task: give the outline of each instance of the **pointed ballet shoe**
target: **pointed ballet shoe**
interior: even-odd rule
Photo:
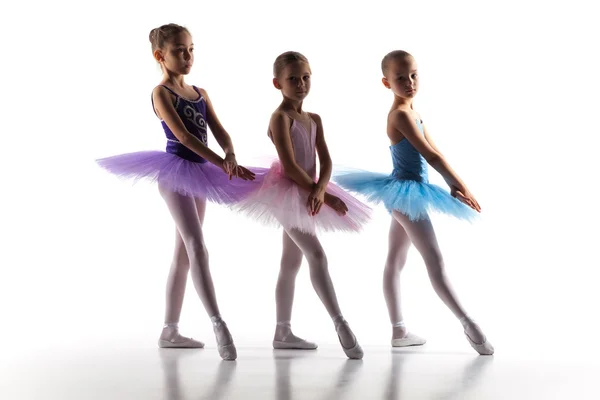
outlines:
[[[402,338],[391,339],[391,343],[392,347],[399,347],[420,346],[426,343],[425,339],[411,333],[408,333]]]
[[[352,332],[352,335],[354,338],[355,345],[353,347],[349,348],[344,347],[338,332],[340,325],[346,325],[350,329],[346,320],[342,320],[336,327],[336,332],[338,336],[338,339],[343,350],[346,355],[349,359],[363,359],[364,353],[355,336]]]
[[[183,336],[179,336],[179,337],[168,340],[164,339],[158,339],[158,346],[161,348],[204,348],[205,344],[192,338],[188,338]]]
[[[483,343],[477,343],[472,340],[465,331],[465,335],[471,347],[481,355],[493,355],[494,353],[494,347],[488,342],[486,337],[484,335],[484,339]]]
[[[237,359],[237,351],[235,346],[233,342],[229,344],[225,345],[220,345],[218,346],[218,350],[219,354],[223,360],[228,361],[233,361]]]
[[[219,354],[223,360],[230,361],[236,360],[237,356],[237,351],[230,333],[229,332],[226,323],[221,320],[213,323],[213,328],[217,342]],[[229,339],[229,343],[225,344],[219,343],[217,332],[219,329],[223,329],[227,330],[227,335]]]
[[[483,343],[476,343],[467,333],[467,327],[471,325],[471,326],[475,326],[481,330],[474,320],[468,317],[464,317],[459,320],[463,327],[464,333],[471,347],[481,355],[494,355],[494,349],[492,345],[487,340],[486,336],[483,335]]]
[[[279,341],[277,340],[273,340],[273,349],[284,349],[305,350],[314,350],[318,348],[318,344],[301,339],[298,341],[287,341],[285,337],[284,340]]]

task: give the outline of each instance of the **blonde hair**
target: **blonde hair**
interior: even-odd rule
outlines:
[[[182,32],[186,32],[191,35],[188,29],[182,26],[172,23],[164,25],[157,28],[152,29],[149,35],[149,39],[152,47],[152,52],[158,49],[164,49],[166,44],[170,41],[176,36]]]
[[[382,60],[381,65],[381,69],[383,74],[385,75],[390,62],[393,61],[410,57],[412,58],[411,54],[403,50],[394,50],[386,55]]]
[[[293,51],[289,51],[281,54],[277,57],[273,65],[273,73],[276,78],[281,74],[285,67],[295,62],[303,62],[309,64],[308,60],[305,56],[298,52]]]

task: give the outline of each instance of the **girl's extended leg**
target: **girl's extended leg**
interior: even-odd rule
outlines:
[[[350,358],[362,358],[363,354],[362,350],[358,344],[355,336],[344,319],[342,315],[328,269],[327,259],[324,251],[317,237],[294,229],[287,231],[289,236],[300,249],[307,260],[309,265],[311,281],[316,292],[333,321],[342,346],[346,354]]]
[[[484,344],[486,340],[485,336],[479,326],[473,322],[459,302],[446,276],[443,258],[439,247],[433,227],[429,219],[425,219],[417,221],[410,221],[406,215],[394,210],[393,213],[394,218],[400,223],[423,258],[427,269],[430,280],[434,289],[440,298],[461,322],[470,341],[479,344]]]

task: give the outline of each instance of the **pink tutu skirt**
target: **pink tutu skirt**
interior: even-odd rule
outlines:
[[[266,225],[275,226],[282,226],[287,230],[296,229],[305,233],[314,234],[318,231],[339,231],[358,232],[370,220],[371,208],[358,200],[342,189],[330,182],[327,187],[327,192],[338,197],[346,204],[348,211],[345,215],[340,215],[332,208],[324,204],[317,215],[309,215],[308,200],[309,192],[303,189],[290,179],[285,176],[280,161],[275,161],[264,178],[261,186],[242,201],[233,205],[233,208]]]

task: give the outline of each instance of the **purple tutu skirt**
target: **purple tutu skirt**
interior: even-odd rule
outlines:
[[[334,209],[324,204],[316,216],[310,215],[307,203],[309,192],[303,189],[284,175],[281,163],[277,160],[272,165],[268,173],[262,180],[262,185],[252,194],[233,206],[234,209],[266,225],[277,226],[283,226],[286,230],[296,229],[305,233],[314,234],[318,231],[337,231],[358,232],[371,218],[371,208],[331,182],[327,187],[327,192],[340,198],[348,206],[348,212],[344,215],[339,215]]]
[[[200,163],[187,160],[176,155],[162,151],[141,151],[113,156],[96,160],[98,164],[107,171],[119,177],[136,181],[144,179],[155,182],[168,189],[186,196],[198,198],[204,198],[212,202],[220,204],[231,204],[241,201],[260,186],[268,169],[262,168],[248,168],[256,174],[256,179],[252,181],[247,181],[234,177],[230,180],[228,175],[220,168],[209,162]]]

